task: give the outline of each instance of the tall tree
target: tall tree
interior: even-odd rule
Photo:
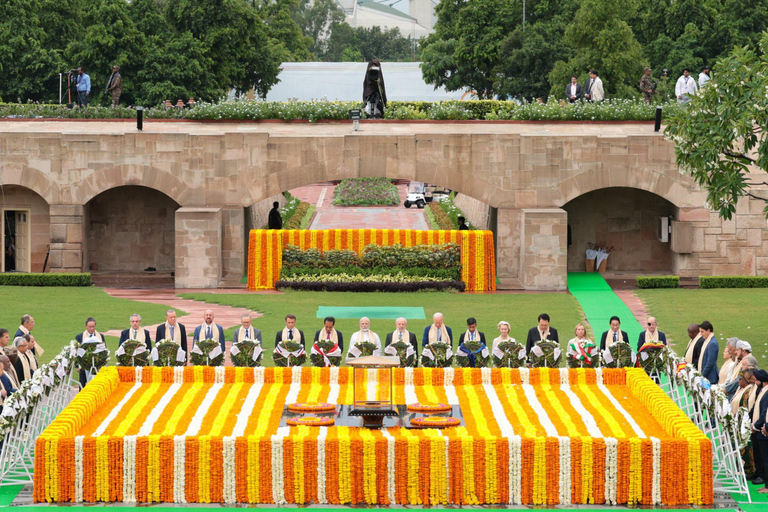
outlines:
[[[768,203],[764,188],[761,193],[753,189],[753,185],[766,185],[766,178],[757,176],[768,171],[768,143],[765,138],[768,124],[768,31],[761,38],[758,50],[748,47],[736,48],[727,56],[717,61],[717,72],[712,79],[689,104],[667,120],[666,137],[675,143],[678,166],[693,177],[708,193],[708,204],[720,213],[721,217],[730,219],[735,212],[737,202],[741,197],[750,196]],[[768,216],[768,207],[764,211]]]
[[[438,18],[434,32],[421,43],[422,69],[424,80],[436,87],[443,86],[450,91],[469,89],[474,90],[480,98],[493,98],[496,93],[494,72],[504,57],[501,52],[502,41],[521,22],[522,14],[521,3],[511,0],[443,0],[435,9]]]
[[[298,0],[293,9],[293,17],[305,36],[309,37],[313,42],[311,51],[317,58],[321,58],[326,52],[329,40],[335,28],[339,25],[344,23],[345,15],[335,0]]]
[[[314,42],[310,37],[304,35],[292,15],[298,8],[298,0],[262,0],[261,4],[257,6],[260,16],[265,22],[269,37],[274,39],[273,47],[278,59],[282,62],[308,61],[313,59],[312,49]]]
[[[558,61],[549,75],[552,95],[562,96],[564,87],[569,81],[570,76],[574,74],[585,80],[589,70],[593,69],[598,71],[608,96],[632,97],[639,95],[638,85],[643,69],[648,64],[642,55],[642,49],[625,19],[631,18],[636,12],[636,0],[583,0],[574,18],[565,31],[565,41],[572,48],[573,54],[567,61]]]

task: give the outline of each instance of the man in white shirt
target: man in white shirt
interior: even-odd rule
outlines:
[[[596,70],[590,70],[590,78],[587,85],[584,96],[588,102],[597,102],[605,100],[605,95],[602,80],[600,79]]]
[[[573,103],[581,100],[582,94],[582,86],[578,83],[578,79],[576,75],[572,75],[571,79],[571,83],[566,87],[566,96],[569,102]]]
[[[686,104],[691,101],[692,97],[699,90],[695,80],[690,75],[690,69],[685,68],[682,76],[678,80],[675,89],[675,94],[679,103]]]
[[[699,88],[703,88],[706,83],[710,80],[709,71],[710,71],[709,66],[705,65],[702,69],[702,71],[699,75],[698,80],[698,86]]]

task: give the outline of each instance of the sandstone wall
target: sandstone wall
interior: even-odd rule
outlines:
[[[41,272],[50,241],[50,210],[48,205],[42,197],[33,191],[17,186],[4,186],[3,191],[3,206],[5,210],[30,210],[30,226],[31,260],[31,272]]]
[[[454,204],[463,212],[470,223],[476,228],[485,230],[490,229],[489,222],[489,214],[490,206],[465,194],[457,194],[454,200]]]

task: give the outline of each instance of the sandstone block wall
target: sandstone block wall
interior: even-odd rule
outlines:
[[[217,288],[222,275],[222,210],[218,208],[209,208],[183,207],[176,211],[175,219],[176,231],[176,244],[175,251],[176,271],[175,288]]]
[[[457,194],[454,200],[454,204],[463,212],[470,223],[476,228],[485,230],[490,229],[489,221],[490,217],[490,206],[483,202],[473,198],[465,194]]]
[[[523,209],[521,232],[523,238],[521,252],[521,266],[522,284],[525,289],[546,290],[561,290],[567,287],[567,213],[561,209]]]

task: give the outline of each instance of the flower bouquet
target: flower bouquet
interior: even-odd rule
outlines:
[[[400,357],[400,367],[415,367],[417,360],[417,354],[410,343],[403,340],[396,340],[385,348],[384,352],[389,355]]]
[[[207,339],[196,342],[190,353],[190,358],[193,365],[198,366],[221,366],[224,361],[224,353],[221,348],[220,343],[212,339]]]
[[[528,363],[531,368],[538,368],[542,367],[547,368],[554,368],[559,367],[562,357],[562,353],[558,343],[550,340],[544,340],[535,344],[528,356]]]
[[[600,358],[596,345],[589,340],[576,340],[575,343],[570,343],[567,352],[567,364],[568,368],[594,368],[598,367]]]
[[[422,354],[422,364],[424,367],[439,368],[450,367],[453,359],[453,353],[450,344],[439,341],[437,342],[431,343],[424,347]]]
[[[263,357],[263,350],[260,342],[247,339],[244,339],[232,345],[230,349],[230,357],[234,366],[239,367],[256,367],[261,365],[261,361]]]
[[[119,346],[116,352],[117,365],[120,366],[141,367],[149,365],[149,352],[146,348],[146,344],[143,342],[132,340],[127,340]]]
[[[636,356],[628,342],[622,341],[618,341],[609,348],[602,351],[602,366],[608,368],[627,368],[635,366]]]
[[[491,360],[490,353],[485,343],[478,341],[467,341],[460,346],[457,355],[457,362],[460,367],[475,367],[482,368],[489,367]],[[474,356],[474,365],[473,362],[470,356]]]
[[[273,354],[273,359],[275,366],[282,367],[302,366],[306,360],[306,353],[301,343],[291,340],[279,342]]]
[[[89,373],[95,373],[106,364],[110,353],[105,344],[100,338],[94,337],[83,340],[77,352],[77,364],[83,370]]]
[[[321,367],[340,366],[342,357],[342,353],[335,342],[328,340],[318,340],[313,346],[310,355],[311,364],[316,367]]]
[[[647,343],[640,347],[640,350],[637,355],[637,364],[645,370],[649,375],[653,373],[660,373],[665,371],[666,363],[666,355],[667,347],[662,343]]]
[[[350,351],[350,353],[354,358],[374,355],[375,351],[379,348],[377,344],[367,340],[363,340],[365,341],[356,342]],[[356,351],[354,349],[356,348],[359,353],[355,355]]]
[[[151,352],[151,356],[154,366],[162,367],[179,366],[185,366],[187,357],[185,351],[181,348],[179,344],[171,340],[165,339],[156,342],[155,347]]]
[[[519,368],[524,366],[526,355],[526,351],[523,345],[512,339],[506,341],[502,341],[493,349],[493,366],[499,368]]]

